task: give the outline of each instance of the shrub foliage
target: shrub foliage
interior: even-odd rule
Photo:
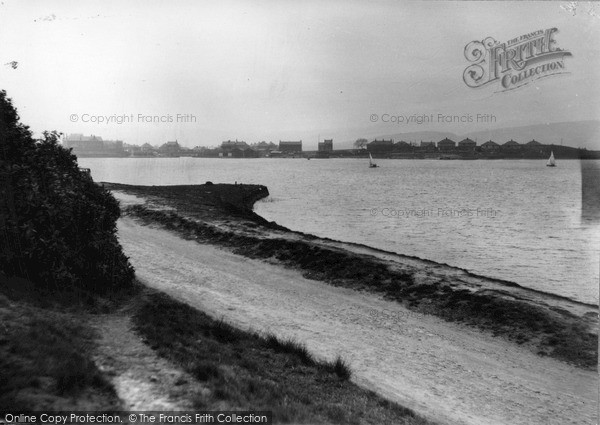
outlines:
[[[19,117],[5,91],[0,91],[0,271],[7,276],[17,276],[29,279],[39,285],[51,290],[70,287],[99,292],[118,286],[129,285],[132,281],[134,272],[116,237],[116,221],[120,215],[119,204],[108,191],[94,183],[89,174],[79,169],[76,156],[58,144],[60,134],[56,132],[44,132],[44,138],[36,141],[28,127],[19,122]]]

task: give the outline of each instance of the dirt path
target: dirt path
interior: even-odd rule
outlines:
[[[358,292],[304,279],[299,272],[239,256],[214,247],[183,240],[168,232],[139,225],[130,218],[119,220],[119,237],[141,280],[148,285],[166,292],[180,300],[241,327],[272,332],[279,336],[293,336],[303,342],[318,356],[330,359],[340,354],[350,362],[356,382],[442,423],[467,424],[595,424],[598,387],[595,372],[581,370],[552,359],[539,357],[520,347],[457,324],[448,323],[434,317],[414,313],[372,294]]]
[[[100,370],[106,373],[110,377],[118,396],[123,402],[126,409],[136,411],[170,411],[193,410],[192,402],[194,395],[202,390],[198,383],[191,377],[165,360],[158,357],[152,349],[143,343],[139,336],[132,329],[129,315],[123,314],[112,314],[97,317],[92,324],[100,333],[101,339],[94,359]]]

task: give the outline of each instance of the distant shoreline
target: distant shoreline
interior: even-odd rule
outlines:
[[[77,158],[108,158],[131,159],[162,159],[185,158],[212,159],[246,159],[250,160],[255,159],[330,159],[368,159],[368,153],[360,154],[341,153],[339,154],[333,153],[327,157],[318,156],[316,152],[306,151],[296,155],[271,157],[224,157],[210,156],[188,155],[167,156],[137,155],[89,155],[77,153]],[[422,156],[418,155],[410,156],[391,154],[393,155],[374,153],[371,155],[375,159],[420,160],[456,160],[461,161],[484,160],[548,160],[547,156],[525,157],[503,156],[463,156],[451,157],[451,155],[442,155]],[[570,155],[566,157],[561,157],[555,154],[558,161],[567,160],[600,160],[600,151],[585,151],[585,155],[581,156],[575,155]]]

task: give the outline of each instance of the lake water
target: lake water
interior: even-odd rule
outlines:
[[[556,169],[545,167],[545,161],[534,160],[461,161],[417,160],[378,160],[379,168],[369,169],[367,161],[354,159],[310,160],[292,159],[116,158],[81,158],[80,166],[90,168],[95,181],[148,185],[199,184],[206,182],[262,184],[269,188],[271,196],[255,205],[255,212],[291,229],[340,240],[360,243],[389,251],[415,256],[463,268],[478,274],[512,281],[524,286],[586,302],[598,303],[600,260],[600,222],[582,218],[580,161],[561,161]]]

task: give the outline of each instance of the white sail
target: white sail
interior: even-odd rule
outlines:
[[[369,154],[369,167],[372,168],[377,168],[377,165],[372,161],[372,157],[370,152]]]
[[[551,154],[548,160],[546,165],[549,166],[555,166],[555,159],[553,153],[553,151],[551,151]]]

